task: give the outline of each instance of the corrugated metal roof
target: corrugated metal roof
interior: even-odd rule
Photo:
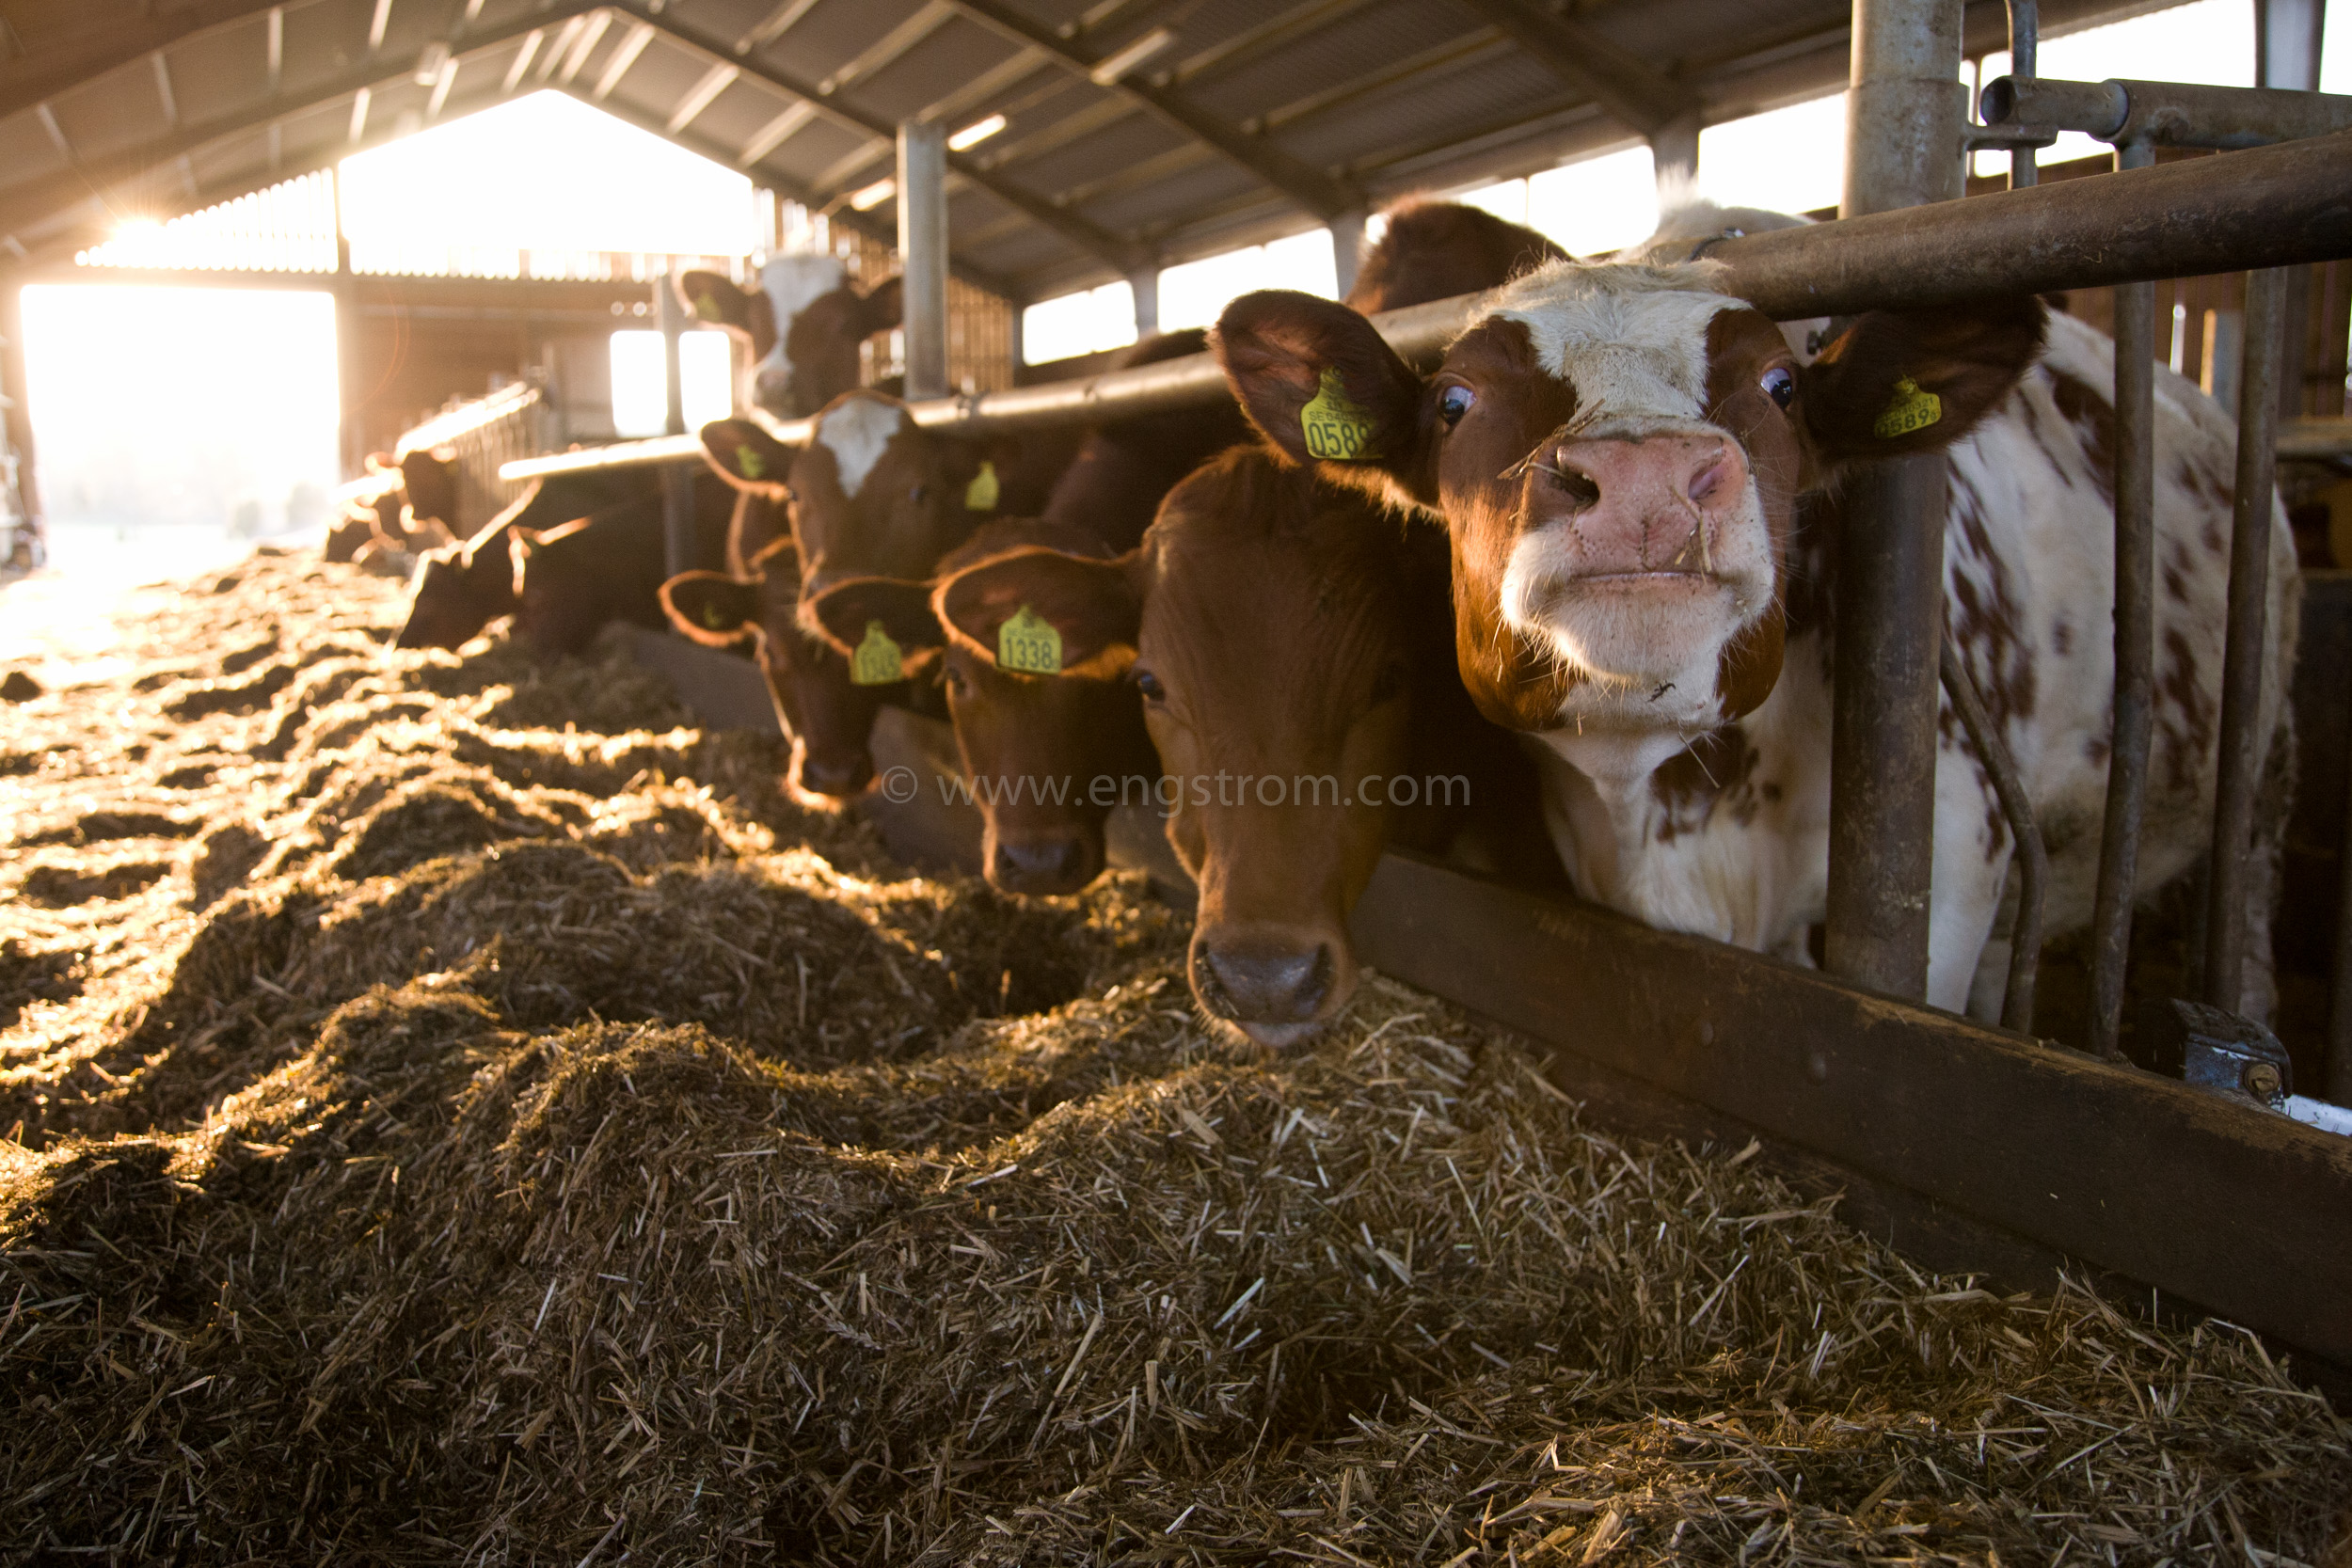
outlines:
[[[954,160],[950,226],[963,276],[1025,300],[1289,231],[1417,187],[1533,169],[1639,134],[1496,27],[1496,0],[11,0],[0,62],[0,246],[18,256],[52,256],[101,239],[125,211],[162,217],[218,202],[543,84],[568,91],[746,172],[782,194],[887,236],[893,211],[840,212],[848,195],[890,172],[892,126],[909,118],[962,125],[1002,112],[1008,129]],[[1634,55],[1674,100],[1720,120],[1841,83],[1849,49],[1847,0],[1509,0]],[[1091,67],[1165,28],[1168,41],[1107,87],[1090,79]],[[2145,5],[2120,0],[2053,0],[2044,26]],[[1972,45],[1999,45],[2002,7],[1981,0],[1968,8]]]

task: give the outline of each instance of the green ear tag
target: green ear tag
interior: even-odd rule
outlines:
[[[998,506],[1001,486],[992,462],[982,462],[978,472],[967,486],[964,498],[964,505],[967,510],[980,512],[993,511]]]
[[[1302,408],[1300,417],[1306,448],[1314,458],[1336,461],[1359,461],[1378,456],[1375,438],[1375,421],[1371,414],[1350,399],[1336,369],[1327,366],[1321,372],[1319,391]]]
[[[852,683],[862,686],[875,686],[894,683],[905,677],[901,649],[887,634],[881,620],[868,621],[864,637],[850,658]]]
[[[735,453],[739,471],[745,480],[756,482],[764,477],[766,462],[757,450],[746,444],[738,444]]]
[[[707,627],[714,630],[722,629],[725,624],[724,614],[717,605],[706,603],[702,611],[702,619]]]
[[[1936,394],[1921,390],[1914,379],[1905,376],[1897,382],[1891,401],[1873,424],[1873,435],[1880,439],[1894,439],[1929,427],[1940,421],[1942,415],[1941,400]]]
[[[694,307],[696,316],[704,322],[717,324],[723,322],[723,312],[711,293],[706,291],[697,296]]]
[[[997,661],[1000,669],[1012,672],[1049,674],[1059,673],[1063,667],[1063,641],[1057,629],[1025,604],[1016,614],[999,626]]]

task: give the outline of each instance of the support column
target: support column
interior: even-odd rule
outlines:
[[[911,401],[945,396],[948,392],[946,289],[948,233],[945,190],[945,127],[903,120],[897,133],[898,243],[903,276],[903,324],[906,397]]]
[[[1361,208],[1338,214],[1327,225],[1333,254],[1337,295],[1343,299],[1354,290],[1362,260],[1368,214]]]
[[[685,435],[680,340],[686,327],[685,311],[668,267],[654,285],[655,320],[662,338],[665,393],[664,434]],[[691,466],[672,462],[661,467],[666,572],[672,576],[696,568]]]
[[[342,478],[347,482],[363,474],[369,449],[362,417],[371,384],[361,358],[361,325],[348,240],[340,227],[341,178],[335,181],[338,263],[332,289],[336,322],[336,345],[340,406],[339,454]]]
[[[1941,454],[1859,465],[1845,491],[1836,616],[1826,969],[1858,984],[1914,1000],[1925,995],[1928,967],[1947,472]],[[1856,0],[1842,215],[1854,216],[1955,198],[1963,190],[1960,141],[1967,91],[1960,80],[1962,0]]]
[[[2256,0],[2256,86],[2309,91],[2318,90],[2325,16],[2324,0]],[[2284,338],[2279,367],[2278,418],[2290,420],[2303,415],[2312,267],[2286,268]]]
[[[35,453],[30,421],[24,344],[21,278],[13,276],[0,277],[0,430],[5,430],[5,447],[15,455],[17,498],[36,537],[46,543],[46,529],[35,471]]]
[[[1655,180],[1662,211],[1668,201],[1685,198],[1695,190],[1701,121],[1699,111],[1694,108],[1661,124],[1647,137],[1653,156]]]
[[[1158,267],[1148,266],[1127,274],[1127,280],[1131,288],[1133,318],[1137,341],[1158,333],[1159,328]]]

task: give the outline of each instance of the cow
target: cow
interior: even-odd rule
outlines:
[[[1113,560],[1032,547],[997,555],[948,578],[933,597],[947,641],[978,667],[1000,661],[1009,623],[1033,651],[1039,624],[1052,627],[1052,658],[1030,664],[1047,678],[1101,683],[1127,673],[1165,774],[1149,797],[1168,813],[1168,836],[1200,889],[1188,975],[1201,1007],[1266,1047],[1286,1047],[1316,1032],[1346,1005],[1359,977],[1344,923],[1387,845],[1460,849],[1466,828],[1483,835],[1482,863],[1508,865],[1543,851],[1531,770],[1508,736],[1477,718],[1454,671],[1442,623],[1448,575],[1445,542],[1436,530],[1387,520],[1369,499],[1249,445],[1228,450],[1174,486],[1139,548]]]
[[[855,662],[826,647],[802,611],[802,599],[850,578],[927,578],[937,560],[994,514],[1003,497],[985,445],[921,431],[896,398],[863,388],[835,397],[817,417],[814,438],[803,449],[786,448],[752,420],[716,420],[704,429],[704,450],[712,468],[739,492],[726,583],[702,573],[666,596],[671,623],[687,636],[720,645],[752,638],[782,724],[797,740],[790,783],[809,795],[838,800],[862,793],[873,777],[867,733],[885,697],[910,697],[909,670]],[[788,518],[790,554],[775,549],[779,518]]]
[[[517,608],[516,573],[511,545],[516,531],[543,532],[621,501],[650,499],[658,495],[658,481],[651,469],[609,469],[553,475],[534,483],[525,494],[468,540],[427,551],[417,567],[407,619],[393,639],[393,647],[454,649]]]
[[[1843,524],[1834,478],[1855,460],[1943,452],[1949,476],[1944,584],[1948,634],[2022,773],[2053,863],[2044,916],[2053,934],[2084,926],[2091,910],[2111,731],[2112,342],[2028,297],[1858,316],[1808,365],[1772,322],[1729,293],[1719,262],[1550,262],[1490,297],[1433,374],[1415,373],[1354,310],[1304,294],[1259,292],[1229,304],[1215,336],[1232,388],[1266,439],[1288,459],[1449,529],[1454,569],[1452,616],[1459,671],[1484,714],[1536,741],[1552,838],[1580,893],[1661,927],[1695,932],[1806,964],[1826,906],[1833,580]],[[2210,829],[2234,436],[2231,421],[2192,385],[2156,368],[2157,691],[2139,892],[2179,877],[2203,851]],[[2012,848],[1997,800],[1946,704],[1937,757],[1928,1001],[1987,1018],[1996,1012],[2009,942],[1995,928]],[[2282,515],[2274,517],[2262,735],[2275,778],[2292,745],[2279,678],[2296,626],[2293,543]],[[2265,819],[2245,1010],[2267,1012],[2267,901],[2280,824]]]
[[[667,610],[660,594],[666,578],[667,542],[663,501],[657,496],[628,498],[549,530],[510,529],[516,592],[513,630],[540,656],[576,655],[585,649],[604,625],[615,620],[656,628],[667,623]],[[717,531],[731,510],[731,497],[714,478],[696,476],[696,558],[717,559]]]
[[[750,369],[743,374],[739,402],[787,418],[804,418],[860,384],[860,345],[868,338],[900,325],[902,284],[893,276],[863,293],[850,282],[844,261],[830,256],[788,256],[771,259],[761,269],[759,290],[746,292],[720,274],[698,270],[683,273],[675,282],[680,296],[700,320],[722,326],[749,349]]]
[[[444,446],[429,450],[418,449],[402,453],[397,460],[406,503],[400,520],[414,550],[435,547],[461,536],[459,465],[454,448]]]

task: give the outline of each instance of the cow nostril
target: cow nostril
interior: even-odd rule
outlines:
[[[1587,472],[1574,465],[1562,452],[1551,471],[1555,485],[1566,494],[1578,510],[1587,509],[1598,503],[1601,498],[1601,489],[1597,481]]]
[[[1700,468],[1689,482],[1687,493],[1691,500],[1703,506],[1720,499],[1732,481],[1733,466],[1727,453],[1719,452],[1714,458]]]
[[[990,880],[1004,891],[1035,895],[1067,894],[1078,891],[1091,879],[1096,867],[1095,859],[1083,840],[1074,836],[1062,836],[1040,843],[1000,838],[991,852],[988,873]]]
[[[1330,993],[1335,973],[1329,944],[1319,942],[1309,949],[1240,943],[1221,948],[1204,943],[1200,948],[1196,989],[1206,1007],[1221,1016],[1252,1022],[1287,1023],[1311,1022]]]

